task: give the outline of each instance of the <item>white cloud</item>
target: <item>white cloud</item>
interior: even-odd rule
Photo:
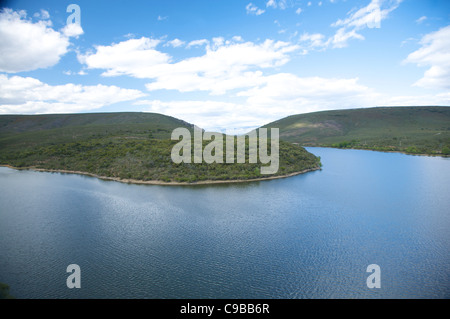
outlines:
[[[179,118],[203,128],[209,131],[222,131],[226,129],[229,134],[231,129],[235,133],[245,133],[250,126],[249,130],[260,125],[261,121],[249,112],[244,111],[245,106],[235,103],[209,100],[195,101],[190,100],[176,101],[144,100],[140,100],[133,103],[136,105],[145,106],[144,111],[159,113]]]
[[[300,36],[300,42],[308,42],[309,44],[309,48],[318,49],[324,48],[328,46],[328,42],[323,40],[326,38],[323,34],[317,33],[312,34],[306,33],[305,33]]]
[[[415,21],[417,22],[415,23],[420,24],[428,18],[426,16],[422,16]]]
[[[299,15],[302,11],[301,7],[300,9],[299,7],[296,11],[296,14]]]
[[[240,36],[233,36],[232,39],[233,41],[238,42],[242,42],[244,41],[242,37]]]
[[[124,37],[128,39],[131,39],[136,37],[136,35],[132,33],[128,33],[123,36]]]
[[[67,37],[74,37],[78,38],[78,36],[82,35],[84,32],[80,25],[76,23],[70,23],[72,24],[68,24],[60,31]]]
[[[300,41],[305,43],[304,48],[305,52],[312,49],[323,49],[331,47],[336,48],[342,48],[347,47],[350,39],[365,40],[364,36],[359,33],[362,30],[368,28],[381,28],[381,21],[387,18],[390,12],[396,9],[403,0],[371,0],[371,2],[366,6],[358,10],[353,10],[348,13],[346,19],[340,19],[331,25],[333,27],[339,27],[333,36],[329,37],[326,41],[324,40],[325,36],[321,34],[320,45],[317,41],[317,33],[314,38],[310,38],[306,37],[300,38]]]
[[[169,17],[165,16],[160,16],[160,14],[157,18],[158,21],[162,21],[167,19]]]
[[[9,77],[4,74],[0,74],[0,113],[5,114],[28,113],[34,114],[39,113],[66,113],[77,112],[95,109],[108,105],[120,102],[134,100],[146,95],[138,90],[120,88],[116,86],[107,86],[99,84],[94,86],[87,86],[71,84],[58,85],[54,86],[44,83],[35,78],[15,76]]]
[[[377,94],[367,87],[358,83],[358,78],[342,79],[315,77],[299,77],[295,75],[287,73],[280,73],[265,77],[265,84],[239,93],[238,96],[247,96],[247,103],[253,107],[262,109],[264,114],[271,114],[274,119],[279,116],[280,110],[280,106],[282,106],[282,112],[286,115],[330,109],[337,109],[353,107],[362,107],[372,105]]]
[[[410,63],[414,63],[420,66],[429,66],[430,68],[425,72],[424,77],[417,81],[414,85],[429,88],[450,89],[450,25],[440,29],[440,30],[427,34],[421,39],[420,43],[422,47],[408,55],[405,62]]]
[[[37,17],[35,18],[46,20],[50,18],[50,15],[48,11],[41,9],[39,13],[37,12],[32,16],[35,17]]]
[[[380,97],[374,91],[365,86],[358,83],[358,79],[331,79],[316,77],[307,77],[303,78],[289,73],[280,73],[275,75],[265,76],[260,76],[260,84],[245,91],[241,91],[235,99],[242,99],[238,102],[224,101],[175,101],[141,100],[134,103],[136,105],[149,105],[147,111],[156,112],[182,118],[189,122],[197,125],[208,130],[241,129],[240,133],[245,132],[270,122],[289,115],[324,110],[375,106],[373,101]]]
[[[145,78],[155,80],[145,86],[149,90],[177,90],[181,92],[198,91],[205,91],[215,94],[223,94],[231,90],[250,87],[260,82],[261,69],[277,67],[286,64],[290,59],[289,54],[300,48],[287,42],[267,40],[259,44],[251,42],[242,42],[242,38],[238,37],[231,41],[219,37],[211,40],[206,46],[204,55],[185,59],[175,63],[170,63],[172,57],[155,49],[159,41],[146,38],[129,40],[108,46],[100,46],[96,47],[97,52],[79,56],[80,61],[90,68],[105,69],[104,76],[129,75],[138,78]]]
[[[183,46],[185,43],[185,42],[180,40],[180,39],[177,38],[173,40],[167,42],[166,46],[171,46],[175,48]]]
[[[226,40],[222,37],[214,37],[212,40],[212,45],[213,43],[212,47],[214,51],[215,50],[220,47],[224,45],[225,41]]]
[[[246,6],[246,10],[247,14],[261,15],[262,14],[266,11],[264,10],[259,8],[252,3],[250,3]]]
[[[177,90],[181,92],[198,91],[208,91],[216,95],[223,94],[231,90],[254,86],[260,83],[260,77],[262,73],[259,69],[271,68],[282,65],[289,61],[288,53],[295,51],[297,47],[288,43],[279,41],[267,40],[260,44],[255,44],[251,42],[225,44],[221,41],[215,41],[220,45],[217,47],[207,47],[205,55],[184,60],[176,63],[163,66],[159,69],[160,73],[148,74],[148,77],[155,77],[156,81],[146,85],[148,90],[170,89]]]
[[[355,39],[364,40],[364,37],[356,32],[356,30],[349,30],[349,31],[344,28],[340,28],[330,40],[333,45],[334,48],[342,48],[347,46],[348,40],[353,38]]]
[[[355,30],[359,30],[367,27],[370,28],[380,28],[381,21],[387,18],[388,14],[397,8],[403,0],[372,0],[367,6],[360,9],[355,12],[351,13],[349,11],[349,17],[343,20],[340,19],[332,25],[336,27],[343,26],[349,28],[354,28]]]
[[[266,3],[266,7],[278,8],[282,10],[286,9],[288,6],[288,4],[286,0],[277,0],[279,1],[273,0],[268,0]]]
[[[68,52],[68,48],[70,44],[69,37],[73,35],[73,29],[67,28],[60,32],[51,29],[51,20],[41,20],[35,23],[26,19],[26,11],[14,11],[10,9],[4,9],[0,14],[0,36],[1,40],[0,51],[0,71],[13,73],[17,72],[34,70],[40,68],[46,68],[57,64],[62,56]],[[81,28],[76,30],[79,35]]]
[[[106,69],[107,71],[102,74],[104,76],[130,75],[139,78],[147,78],[149,74],[153,74],[160,65],[168,63],[170,58],[167,54],[161,52],[155,49],[161,41],[143,37],[139,39],[132,39],[108,46],[95,46],[96,53],[79,54],[78,58],[81,63],[86,64],[88,68]]]
[[[274,0],[268,0],[266,4],[266,7],[271,7],[276,8],[277,6],[277,2]]]
[[[187,48],[193,47],[200,46],[208,45],[209,43],[210,42],[206,39],[202,39],[198,40],[194,40],[188,43]]]

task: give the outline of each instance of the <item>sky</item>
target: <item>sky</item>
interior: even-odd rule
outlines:
[[[102,0],[38,1],[10,0],[1,2],[0,21],[0,114],[29,114],[107,112],[155,112],[179,118],[208,130],[237,133],[246,131],[290,115],[327,110],[383,106],[450,105],[450,0],[206,0]]]

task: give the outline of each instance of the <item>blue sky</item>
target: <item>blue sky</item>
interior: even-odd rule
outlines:
[[[36,1],[10,0],[3,3],[0,19],[0,114],[26,114],[135,111],[157,112],[177,117],[210,130],[245,131],[289,115],[324,110],[393,105],[450,105],[450,0],[310,0],[231,0],[99,1]],[[74,11],[66,12],[71,3],[80,7],[80,22],[66,20]]]

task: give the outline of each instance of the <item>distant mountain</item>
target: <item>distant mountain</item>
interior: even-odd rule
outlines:
[[[450,107],[427,106],[423,107],[380,107],[327,111],[304,114],[293,115],[262,126],[266,128],[280,128],[280,139],[305,146],[321,146],[343,148],[369,149],[383,151],[397,151],[414,154],[450,155]]]

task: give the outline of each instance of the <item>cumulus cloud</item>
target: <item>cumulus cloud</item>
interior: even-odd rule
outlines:
[[[116,86],[107,86],[103,85],[87,86],[72,84],[56,85],[54,86],[46,84],[35,78],[15,76],[9,77],[4,74],[0,74],[0,113],[4,114],[27,113],[62,113],[77,112],[95,109],[108,105],[120,102],[134,100],[146,95],[138,90],[120,88]]]
[[[450,90],[450,25],[428,34],[423,37],[420,42],[421,48],[409,54],[405,61],[407,63],[414,63],[420,66],[428,66],[429,68],[425,73],[423,78],[417,81],[414,85],[424,87]]]
[[[4,9],[0,14],[0,37],[2,41],[0,48],[0,71],[7,72],[17,72],[49,67],[59,62],[61,56],[65,54],[69,45],[69,39],[59,32],[55,31],[44,21],[38,21],[36,24],[26,19],[26,15],[25,11],[16,12],[10,9]]]
[[[237,43],[224,43],[219,40],[215,40],[215,46],[208,46],[204,55],[197,57],[187,59],[176,63],[163,66],[159,69],[160,73],[156,73],[148,74],[149,77],[154,77],[156,81],[146,85],[148,90],[170,89],[182,92],[197,91],[208,91],[216,95],[224,94],[231,90],[254,86],[259,84],[261,80],[261,69],[270,68],[283,65],[290,60],[288,53],[292,52],[298,48],[286,42],[267,40],[260,44],[255,44],[251,42]]]
[[[359,83],[357,78],[344,79],[334,78],[310,77],[301,77],[288,73],[280,73],[265,77],[265,84],[239,93],[237,95],[247,97],[247,103],[257,108],[263,109],[265,114],[272,114],[274,119],[278,114],[281,105],[285,115],[323,110],[328,109],[334,109],[370,106],[378,95],[373,90]]]
[[[200,91],[205,91],[215,94],[223,94],[231,90],[249,87],[259,84],[262,69],[275,67],[283,65],[290,60],[289,53],[297,50],[298,46],[282,41],[267,40],[262,43],[244,42],[239,36],[229,40],[219,37],[207,42],[204,55],[185,59],[175,63],[171,63],[171,57],[157,50],[158,41],[146,38],[128,40],[109,46],[96,46],[96,53],[89,53],[79,56],[79,60],[89,68],[105,69],[104,76],[128,75],[138,78],[145,78],[155,80],[145,86],[149,90],[177,90],[181,92]],[[192,41],[188,46],[192,45]]]
[[[5,8],[0,13],[0,37],[1,41],[0,50],[0,71],[12,73],[50,67],[58,63],[61,57],[68,52],[68,48],[70,44],[69,37],[81,35],[82,31],[81,27],[74,27],[68,26],[60,31],[55,31],[51,26],[48,11],[43,10],[37,15],[41,20],[34,23],[28,19],[25,11],[15,11]]]
[[[101,75],[107,76],[130,75],[139,78],[147,78],[159,69],[162,64],[164,65],[169,62],[170,58],[167,54],[161,52],[155,49],[160,42],[160,40],[151,39],[143,37],[139,39],[131,39],[119,43],[115,43],[109,46],[102,46],[100,45],[95,47],[96,53],[79,54],[78,57],[80,63],[86,64],[89,69],[103,69],[108,70]]]
[[[78,36],[82,35],[84,32],[80,25],[76,23],[70,23],[72,24],[68,24],[60,31],[67,37],[74,37],[78,38]]]

